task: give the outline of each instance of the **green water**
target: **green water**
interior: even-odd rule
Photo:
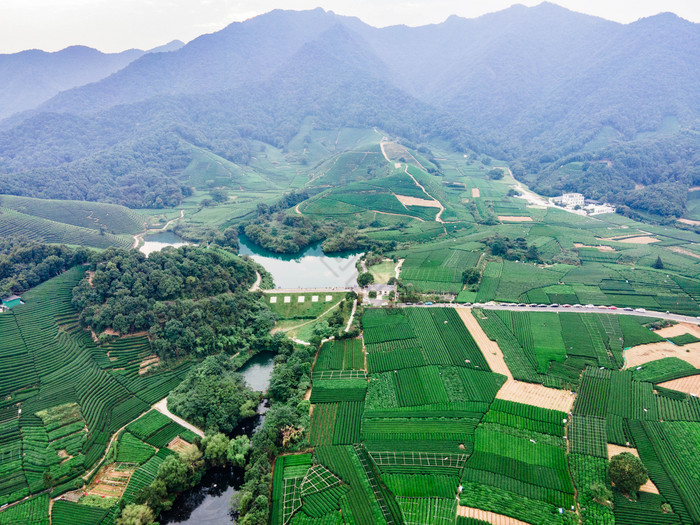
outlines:
[[[325,255],[319,245],[308,248],[299,254],[293,255],[279,254],[265,250],[251,243],[246,237],[241,235],[239,253],[243,255],[248,255],[263,266],[272,274],[276,287],[289,288],[355,287],[358,273],[355,266],[362,253],[343,253],[336,255]]]

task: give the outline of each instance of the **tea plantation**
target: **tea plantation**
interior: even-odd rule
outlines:
[[[689,362],[670,357],[624,371],[624,348],[665,340],[644,325],[651,320],[627,316],[569,313],[471,311],[487,336],[498,344],[512,379],[493,372],[483,350],[453,308],[367,309],[364,314],[362,338],[327,342],[321,347],[312,370],[310,450],[303,454],[279,456],[275,462],[271,515],[271,524],[354,523],[421,524],[483,524],[477,516],[508,517],[530,524],[699,523],[698,447],[700,436],[700,402],[697,397],[660,387],[658,383],[699,373]],[[608,448],[616,445],[635,449],[648,470],[654,489],[643,488],[638,500],[629,500],[615,491],[607,501],[600,491],[612,489],[607,473]],[[501,386],[514,380],[516,384],[539,383],[543,393],[563,388],[576,392],[572,413],[500,398]]]

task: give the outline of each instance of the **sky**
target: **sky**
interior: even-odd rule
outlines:
[[[39,49],[55,51],[77,44],[90,46],[105,52],[116,52],[131,48],[149,49],[177,39],[187,42],[202,34],[216,31],[235,21],[241,21],[277,8],[301,10],[319,7],[344,15],[355,16],[376,27],[400,24],[415,26],[441,22],[453,14],[469,18],[504,9],[514,4],[537,5],[541,0],[251,0],[0,0],[0,53],[12,53],[27,49]],[[573,10],[624,23],[632,22],[667,10],[693,22],[700,22],[700,0],[556,0],[555,3]]]

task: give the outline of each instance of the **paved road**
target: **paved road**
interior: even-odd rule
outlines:
[[[470,308],[476,307],[488,310],[529,311],[540,312],[569,312],[592,313],[627,315],[633,315],[642,317],[657,318],[700,325],[700,318],[696,317],[664,312],[627,310],[623,308],[616,308],[616,309],[597,307],[573,306],[568,307],[560,306],[555,307],[548,305],[546,307],[532,306],[521,306],[509,304],[504,304],[490,303],[484,304],[476,303],[470,306],[465,306],[458,303],[435,303],[431,305],[407,305],[402,303],[397,305],[399,306],[441,307]]]

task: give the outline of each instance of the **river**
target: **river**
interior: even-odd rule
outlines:
[[[273,277],[275,285],[282,288],[305,288],[350,287],[355,286],[358,274],[355,265],[363,253],[352,252],[328,255],[323,253],[320,244],[310,247],[298,254],[294,255],[280,254],[263,249],[253,243],[242,234],[239,239],[239,254],[248,255],[263,266]]]
[[[199,485],[179,495],[170,511],[160,513],[159,522],[163,525],[217,525],[230,523],[233,518],[230,512],[230,501],[235,492],[240,488],[244,480],[244,469],[236,467],[208,469]],[[239,370],[251,389],[264,391],[268,388],[273,367],[274,354],[265,352],[256,355]],[[232,436],[244,434],[251,435],[261,427],[268,407],[266,400],[258,408],[258,416],[243,421],[233,432]]]

